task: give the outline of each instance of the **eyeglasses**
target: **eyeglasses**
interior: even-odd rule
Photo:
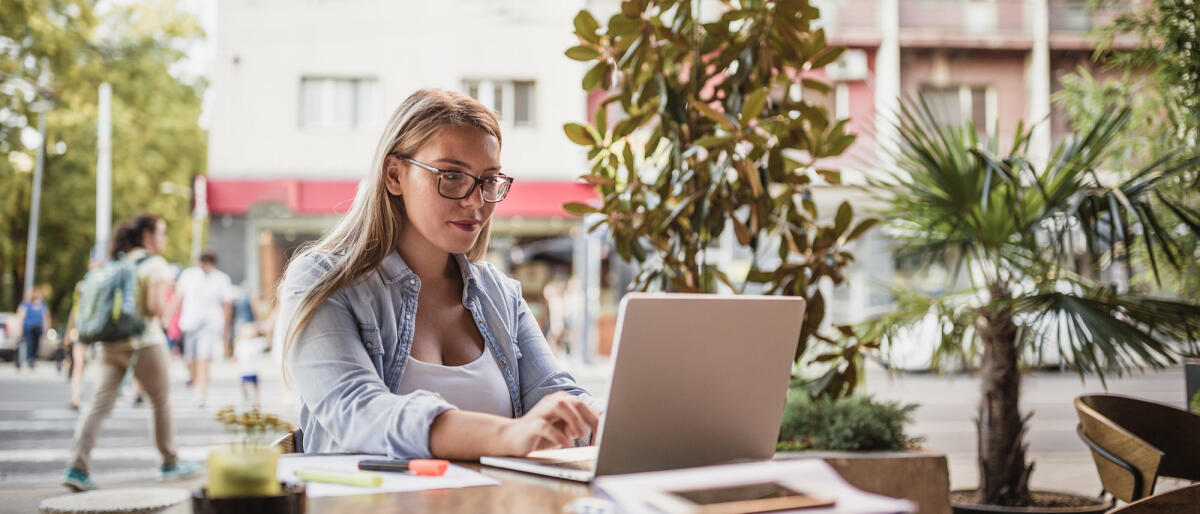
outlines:
[[[487,203],[497,203],[503,200],[508,193],[514,179],[504,175],[496,175],[480,178],[464,172],[455,170],[441,170],[428,165],[400,155],[395,156],[409,163],[438,175],[438,192],[442,197],[450,199],[462,199],[471,195],[479,185],[482,198]]]

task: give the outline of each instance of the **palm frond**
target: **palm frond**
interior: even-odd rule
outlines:
[[[1106,373],[1114,372],[1119,375],[1123,369],[1148,367],[1159,368],[1177,361],[1179,343],[1194,341],[1200,329],[1200,306],[1180,301],[1119,292],[1111,286],[1088,286],[1076,281],[1061,281],[1057,290],[1049,290],[1026,295],[1013,302],[1014,308],[1024,320],[1025,339],[1022,343],[1037,347],[1054,341],[1061,355],[1081,373],[1097,373],[1103,381]]]

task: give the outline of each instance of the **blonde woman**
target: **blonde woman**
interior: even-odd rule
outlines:
[[[520,284],[479,260],[485,253],[494,207],[505,198],[513,180],[500,171],[501,134],[495,116],[475,100],[457,93],[426,89],[414,93],[393,113],[377,146],[369,176],[361,184],[352,208],[336,229],[292,261],[280,286],[286,372],[300,393],[304,452],[362,452],[399,458],[436,457],[471,461],[485,455],[524,455],[533,450],[567,446],[593,432],[598,421],[593,398],[559,367],[520,292]]]

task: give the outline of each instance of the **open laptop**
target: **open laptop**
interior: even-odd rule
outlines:
[[[629,293],[622,299],[618,315],[613,357],[613,373],[605,411],[593,446],[533,452],[524,458],[482,457],[481,464],[586,482],[597,476],[701,466],[747,459],[767,459],[773,456],[780,427],[793,360],[805,310],[803,298],[773,296]]]

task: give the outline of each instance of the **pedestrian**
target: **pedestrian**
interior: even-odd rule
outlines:
[[[25,300],[19,304],[16,315],[21,321],[23,343],[22,347],[25,351],[25,359],[29,368],[33,370],[35,366],[41,339],[46,329],[51,326],[51,319],[49,309],[44,301],[41,289],[35,287],[30,289]],[[19,347],[14,360],[18,371],[21,367],[21,357]]]
[[[287,375],[299,391],[302,402],[300,417],[305,453],[362,452],[400,458],[430,457],[473,460],[483,455],[526,455],[529,451],[578,443],[597,427],[598,415],[588,406],[597,402],[558,364],[521,293],[520,284],[483,261],[496,204],[505,198],[513,180],[500,171],[500,126],[493,112],[463,94],[428,89],[415,92],[394,112],[378,143],[367,178],[361,183],[353,205],[338,227],[292,260],[277,293],[286,328],[284,355]]]
[[[198,470],[196,463],[179,460],[174,440],[175,432],[170,408],[168,351],[160,319],[165,310],[165,287],[170,274],[167,261],[159,255],[167,246],[166,222],[154,215],[143,213],[114,229],[110,258],[133,264],[136,280],[135,307],[145,326],[138,334],[126,339],[100,343],[96,358],[100,368],[100,376],[89,407],[81,417],[76,427],[70,456],[62,483],[66,487],[79,491],[95,489],[98,485],[89,477],[90,456],[103,422],[109,415],[117,399],[122,381],[130,367],[148,397],[152,410],[153,432],[156,445],[163,460],[158,472],[165,481],[194,475]]]
[[[255,322],[239,324],[234,345],[234,351],[239,369],[240,383],[244,403],[255,406],[260,405],[259,366],[267,346],[266,339]]]
[[[179,327],[179,321],[181,313],[181,302],[177,302],[178,292],[178,278],[182,271],[181,267],[176,264],[171,264],[171,278],[169,284],[166,302],[170,310],[167,311],[164,319],[166,323],[165,330],[168,342],[168,346],[172,354],[178,356],[182,356],[183,352],[183,335],[182,331]]]
[[[184,334],[184,359],[190,362],[189,368],[192,372],[194,400],[199,407],[205,406],[211,361],[227,353],[225,346],[231,339],[232,304],[234,297],[231,280],[226,274],[217,268],[218,256],[209,250],[200,255],[196,266],[188,268],[182,272],[177,283],[177,295],[182,304],[179,325]]]

